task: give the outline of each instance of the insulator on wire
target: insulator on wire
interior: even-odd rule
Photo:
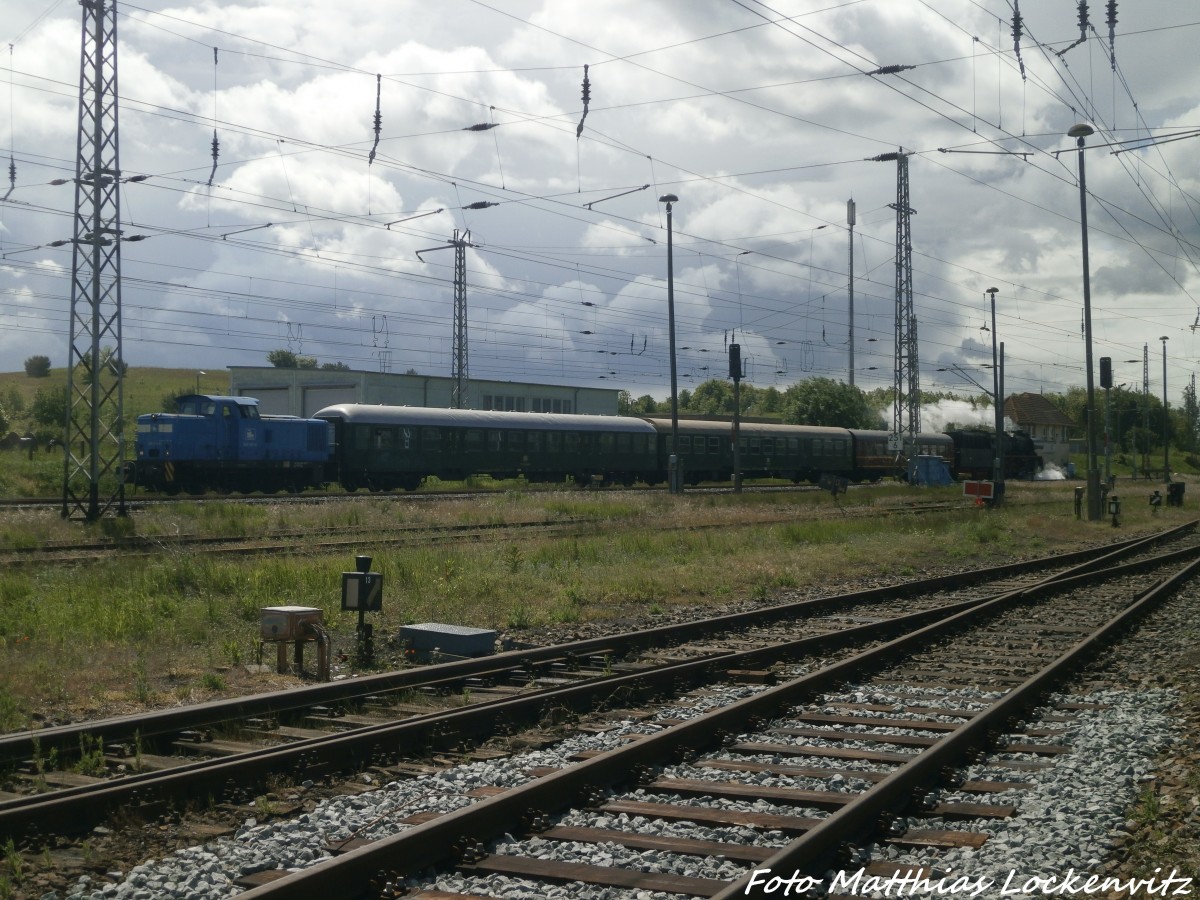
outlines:
[[[215,125],[216,119],[216,103],[218,52],[218,48],[214,45],[213,50],[214,78],[214,85],[213,89],[214,93],[213,103],[214,109],[213,114],[214,122],[213,137],[211,145],[212,166],[207,184],[211,188],[214,179],[218,163],[219,153],[219,144],[217,132]]]
[[[582,115],[577,127],[577,131],[576,135],[578,139],[581,135],[588,112],[590,100],[590,83],[588,75],[589,66],[585,63],[584,68],[584,75],[582,85],[582,95],[581,93],[583,108]]]
[[[377,74],[377,87],[376,106],[374,116],[374,143],[369,153],[368,164],[371,165],[374,160],[380,140],[382,119],[381,114],[381,74]]]
[[[207,184],[207,186],[211,186],[213,182],[218,163],[219,153],[219,143],[216,129],[214,127],[213,137],[211,146],[212,166]]]
[[[1117,21],[1117,0],[1108,0],[1107,7],[1107,19],[1110,53],[1110,66],[1115,73],[1115,28]]]
[[[480,123],[465,127],[461,130],[479,132],[486,131],[499,126],[498,123]]]
[[[1021,51],[1021,41],[1023,33],[1023,20],[1020,14],[1018,1],[1014,0],[1012,32],[1015,53],[1023,80],[1026,80],[1026,72]]]

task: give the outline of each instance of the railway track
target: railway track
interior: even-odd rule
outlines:
[[[265,868],[243,879],[245,900],[406,896],[422,900],[492,896],[550,896],[556,885],[570,884],[572,896],[606,896],[588,891],[615,889],[706,897],[772,896],[790,885],[797,897],[857,893],[860,887],[917,878],[953,880],[926,859],[945,847],[984,847],[994,823],[1013,817],[1025,777],[1071,751],[1061,730],[1077,707],[1061,707],[1041,726],[1026,723],[1055,687],[1195,574],[1200,562],[1175,563],[1164,577],[1165,560],[1140,573],[1123,567],[1012,590],[852,655],[786,674],[782,682],[697,713],[695,699],[645,723],[641,731],[614,729],[614,746],[566,756],[558,765],[526,765],[521,781],[474,788],[472,801],[456,809],[419,813],[397,800],[381,817],[322,848],[328,858],[295,871]],[[962,770],[983,763],[1005,775],[983,779]]]
[[[351,551],[377,546],[400,547],[473,542],[482,538],[528,537],[534,535],[569,537],[596,533],[604,524],[586,516],[523,522],[401,525],[384,528],[343,526],[297,530],[280,530],[255,539],[244,536],[207,536],[196,534],[133,536],[91,541],[46,541],[34,546],[0,547],[0,566],[86,565],[116,558],[143,558],[182,552],[221,556],[253,556],[291,550],[300,545],[305,553]],[[837,516],[847,518],[929,514],[971,508],[968,501],[931,502],[902,501],[886,505],[812,510],[809,514],[814,517]],[[784,515],[762,515],[738,522],[742,525],[770,526],[797,522],[796,513]],[[691,523],[678,527],[690,531],[729,527],[727,523]]]
[[[1146,553],[1153,543],[1180,540],[1194,522],[1152,540],[1114,545],[1107,554],[1086,553],[980,573],[967,580],[946,578],[802,603],[559,647],[532,648],[481,660],[474,660],[133,718],[52,729],[0,738],[0,760],[26,770],[27,783],[42,792],[54,781],[64,786],[59,792],[11,796],[0,803],[0,833],[29,846],[50,832],[87,828],[114,809],[136,818],[151,818],[191,797],[224,797],[236,801],[256,793],[266,779],[284,774],[298,782],[338,771],[375,767],[413,774],[412,763],[438,749],[462,752],[496,734],[565,714],[573,715],[669,696],[727,676],[768,680],[766,672],[792,658],[854,657],[862,643],[882,644],[894,635],[987,603],[995,596],[1024,596],[1038,584],[1067,578],[1066,564],[1073,563],[1073,578],[1113,564],[1117,558]],[[106,765],[133,773],[121,778],[54,777],[44,764],[48,757],[68,761],[90,740],[93,756],[103,747]],[[413,714],[413,691],[454,697],[454,709]],[[183,752],[208,751],[208,759],[189,761]],[[219,727],[232,738],[206,739]],[[1195,555],[1194,544],[1173,553]],[[1051,566],[1057,571],[1050,578],[1037,573]],[[1140,567],[1163,565],[1153,557]],[[386,699],[398,691],[409,700]]]

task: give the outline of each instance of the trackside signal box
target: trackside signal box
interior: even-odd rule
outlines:
[[[309,625],[323,625],[323,611],[318,608],[295,606],[278,606],[260,608],[260,639],[265,642],[286,642],[310,639],[315,634]]]

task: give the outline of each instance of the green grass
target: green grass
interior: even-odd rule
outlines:
[[[1011,504],[998,511],[970,507],[920,515],[873,515],[895,492],[891,488],[857,491],[839,499],[840,512],[825,494],[697,495],[577,493],[499,494],[469,503],[400,504],[383,499],[308,506],[182,503],[137,513],[125,525],[135,535],[159,540],[161,550],[136,564],[126,559],[75,567],[8,567],[0,571],[0,731],[26,728],[35,716],[83,716],[116,705],[163,705],[247,689],[243,665],[258,659],[257,628],[262,606],[297,605],[321,608],[334,638],[334,653],[352,651],[357,615],[340,610],[340,573],[351,568],[354,551],[316,552],[296,538],[280,539],[278,552],[250,557],[215,557],[186,552],[167,538],[189,533],[265,536],[286,529],[434,525],[562,518],[596,524],[567,536],[525,536],[511,532],[466,543],[364,548],[385,580],[384,610],[370,615],[379,647],[403,624],[431,621],[504,630],[660,615],[677,608],[734,602],[746,598],[774,602],[782,591],[825,587],[849,579],[904,577],[993,564],[1118,536],[1108,524],[1075,520],[1070,483],[1011,486]],[[103,527],[65,523],[50,511],[3,513],[0,545],[21,546],[65,537],[107,540]],[[1164,510],[1153,522],[1140,506],[1128,513],[1125,532],[1184,521],[1190,510]],[[905,501],[956,496],[902,491]]]

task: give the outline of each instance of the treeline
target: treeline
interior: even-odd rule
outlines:
[[[781,423],[884,430],[891,428],[892,388],[884,387],[865,392],[857,387],[827,378],[814,377],[782,390],[772,387],[761,388],[743,384],[740,393],[740,415],[750,417],[778,419]],[[1180,403],[1173,404],[1165,416],[1162,399],[1122,385],[1108,392],[1108,420],[1114,452],[1131,454],[1161,451],[1164,433],[1171,446],[1193,455],[1200,451],[1200,411],[1194,386],[1188,383],[1183,391]],[[732,382],[717,379],[679,392],[679,414],[731,417],[734,410]],[[1043,395],[1077,425],[1076,435],[1084,437],[1087,418],[1086,390],[1073,387],[1064,393]],[[670,400],[656,400],[647,394],[636,399],[623,390],[618,398],[620,414],[670,416]],[[947,392],[922,392],[922,407],[944,400],[962,401],[984,412],[991,409],[991,397],[986,394],[966,395]],[[1103,449],[1106,400],[1105,391],[1096,391],[1097,446]],[[959,425],[979,424],[973,421],[953,423]],[[980,421],[991,421],[990,415],[980,417]]]

